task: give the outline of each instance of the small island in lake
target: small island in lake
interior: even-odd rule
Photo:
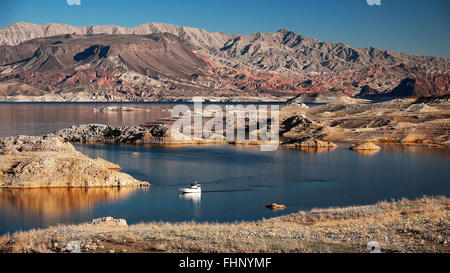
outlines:
[[[12,137],[0,138],[0,188],[36,188],[69,187],[116,187],[139,186],[150,186],[148,182],[139,181],[127,174],[119,172],[120,166],[99,158],[95,159],[91,159],[75,150],[71,143],[63,142],[62,138],[47,136],[38,137],[32,136],[18,136]]]

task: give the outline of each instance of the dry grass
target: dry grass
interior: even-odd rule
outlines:
[[[306,212],[301,212],[266,220],[226,224],[185,222],[173,224],[169,223],[145,223],[124,227],[117,227],[87,224],[65,226],[61,225],[44,229],[17,233],[0,237],[0,252],[65,252],[67,243],[71,241],[79,241],[83,252],[364,252],[367,243],[374,240],[379,242],[383,252],[449,252],[450,248],[448,242],[450,232],[449,219],[450,199],[446,197],[423,198],[412,201],[404,200],[379,203],[375,205],[342,208],[316,209]]]

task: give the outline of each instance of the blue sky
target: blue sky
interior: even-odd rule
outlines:
[[[272,32],[284,27],[309,37],[327,41],[341,41],[357,47],[366,47],[371,46],[414,54],[450,57],[450,0],[381,0],[381,6],[369,6],[365,0],[191,0],[81,0],[81,5],[68,5],[66,0],[0,0],[0,28],[19,21],[37,23],[64,23],[74,25],[100,25],[113,24],[123,26],[134,26],[149,22],[161,22],[203,28],[209,31],[222,31],[230,33]]]

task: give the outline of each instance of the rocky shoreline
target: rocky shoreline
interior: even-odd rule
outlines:
[[[398,201],[382,202],[368,206],[358,206],[342,208],[314,209],[310,211],[303,211],[270,219],[265,219],[254,222],[226,223],[197,223],[193,222],[175,223],[152,223],[128,225],[125,219],[116,219],[108,217],[93,220],[92,222],[78,225],[60,225],[47,228],[14,233],[0,237],[0,253],[61,253],[73,251],[73,243],[79,246],[78,251],[92,253],[159,252],[195,253],[274,252],[290,253],[321,252],[368,252],[367,247],[368,242],[375,241],[379,243],[382,252],[423,253],[437,252],[446,253],[450,251],[449,240],[450,232],[450,215],[449,211],[450,201],[449,197],[436,197],[434,198],[423,198],[411,201],[404,199]]]
[[[157,124],[150,127],[136,126],[115,126],[100,124],[87,124],[59,130],[53,133],[40,137],[21,136],[0,138],[0,187],[9,188],[70,187],[95,187],[148,186],[148,183],[138,181],[128,175],[118,172],[119,166],[101,159],[91,159],[77,152],[70,143],[127,144],[147,144],[167,146],[175,145],[206,145],[213,144],[258,145],[267,144],[267,141],[258,140],[227,141],[224,135],[215,135],[199,138],[193,135],[187,136],[175,130],[169,125]],[[334,142],[358,143],[350,149],[357,152],[371,154],[381,149],[376,143],[396,143],[404,145],[422,145],[435,148],[450,148],[450,100],[446,98],[419,98],[394,100],[372,104],[329,104],[312,107],[294,101],[280,110],[280,146],[286,148],[316,151],[330,150],[337,146]],[[246,132],[249,136],[259,131],[249,131],[249,125]]]
[[[302,103],[294,101],[282,109],[280,116],[281,137],[287,139],[286,144],[294,143],[306,138],[313,138],[320,141],[355,143],[359,144],[369,142],[374,144],[383,143],[395,143],[405,145],[419,145],[436,148],[449,148],[450,134],[450,97],[440,97],[397,99],[373,103],[361,103],[353,104],[333,103],[312,107],[308,107]]]
[[[196,138],[193,136],[186,136],[176,131],[172,130],[170,126],[160,124],[156,125],[151,128],[146,128],[139,126],[122,126],[118,127],[101,124],[87,124],[59,130],[49,135],[61,138],[66,142],[77,143],[102,144],[144,144],[167,145],[199,144],[218,143],[228,143],[220,139],[204,139]]]
[[[420,98],[418,99],[400,99],[374,103],[338,103],[311,107],[294,101],[281,109],[280,114],[280,145],[287,148],[299,149],[306,148],[336,148],[335,142],[358,143],[396,143],[406,145],[420,145],[436,147],[449,147],[450,135],[450,100],[445,98],[429,99]],[[121,143],[138,144],[178,145],[189,144],[263,144],[262,140],[227,141],[223,135],[211,137],[198,138],[194,136],[186,136],[172,129],[170,125],[157,124],[149,128],[141,126],[125,126],[117,127],[101,124],[87,124],[59,130],[49,135],[60,137],[69,142],[76,143],[94,143],[117,144]],[[250,131],[247,125],[246,134],[257,134],[258,131]]]
[[[127,174],[119,172],[120,166],[99,158],[92,159],[76,151],[72,144],[63,141],[61,138],[49,136],[36,137],[32,136],[18,136],[12,137],[0,138],[0,188],[31,188],[78,187],[128,187],[151,186],[148,182],[139,181]]]

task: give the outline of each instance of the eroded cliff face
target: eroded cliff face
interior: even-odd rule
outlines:
[[[56,24],[37,25],[25,23],[19,23],[0,30],[0,78],[0,96],[2,100],[96,101],[160,101],[189,100],[194,96],[219,97],[226,99],[248,97],[254,99],[272,100],[283,99],[302,93],[317,93],[338,92],[351,96],[358,95],[362,97],[440,95],[449,93],[449,59],[444,58],[417,56],[372,48],[359,49],[342,43],[324,42],[309,38],[286,29],[271,33],[256,33],[249,35],[218,33],[210,33],[200,29],[173,26],[166,24],[151,23],[132,28],[123,28],[115,26],[101,26],[79,27]]]
[[[141,182],[126,174],[119,172],[120,166],[99,158],[93,159],[87,157],[76,151],[74,147],[69,143],[63,142],[61,138],[44,136],[44,137],[19,136],[15,137],[0,138],[0,187],[5,188],[39,188],[62,187],[115,187],[138,186],[148,186],[148,182]]]

